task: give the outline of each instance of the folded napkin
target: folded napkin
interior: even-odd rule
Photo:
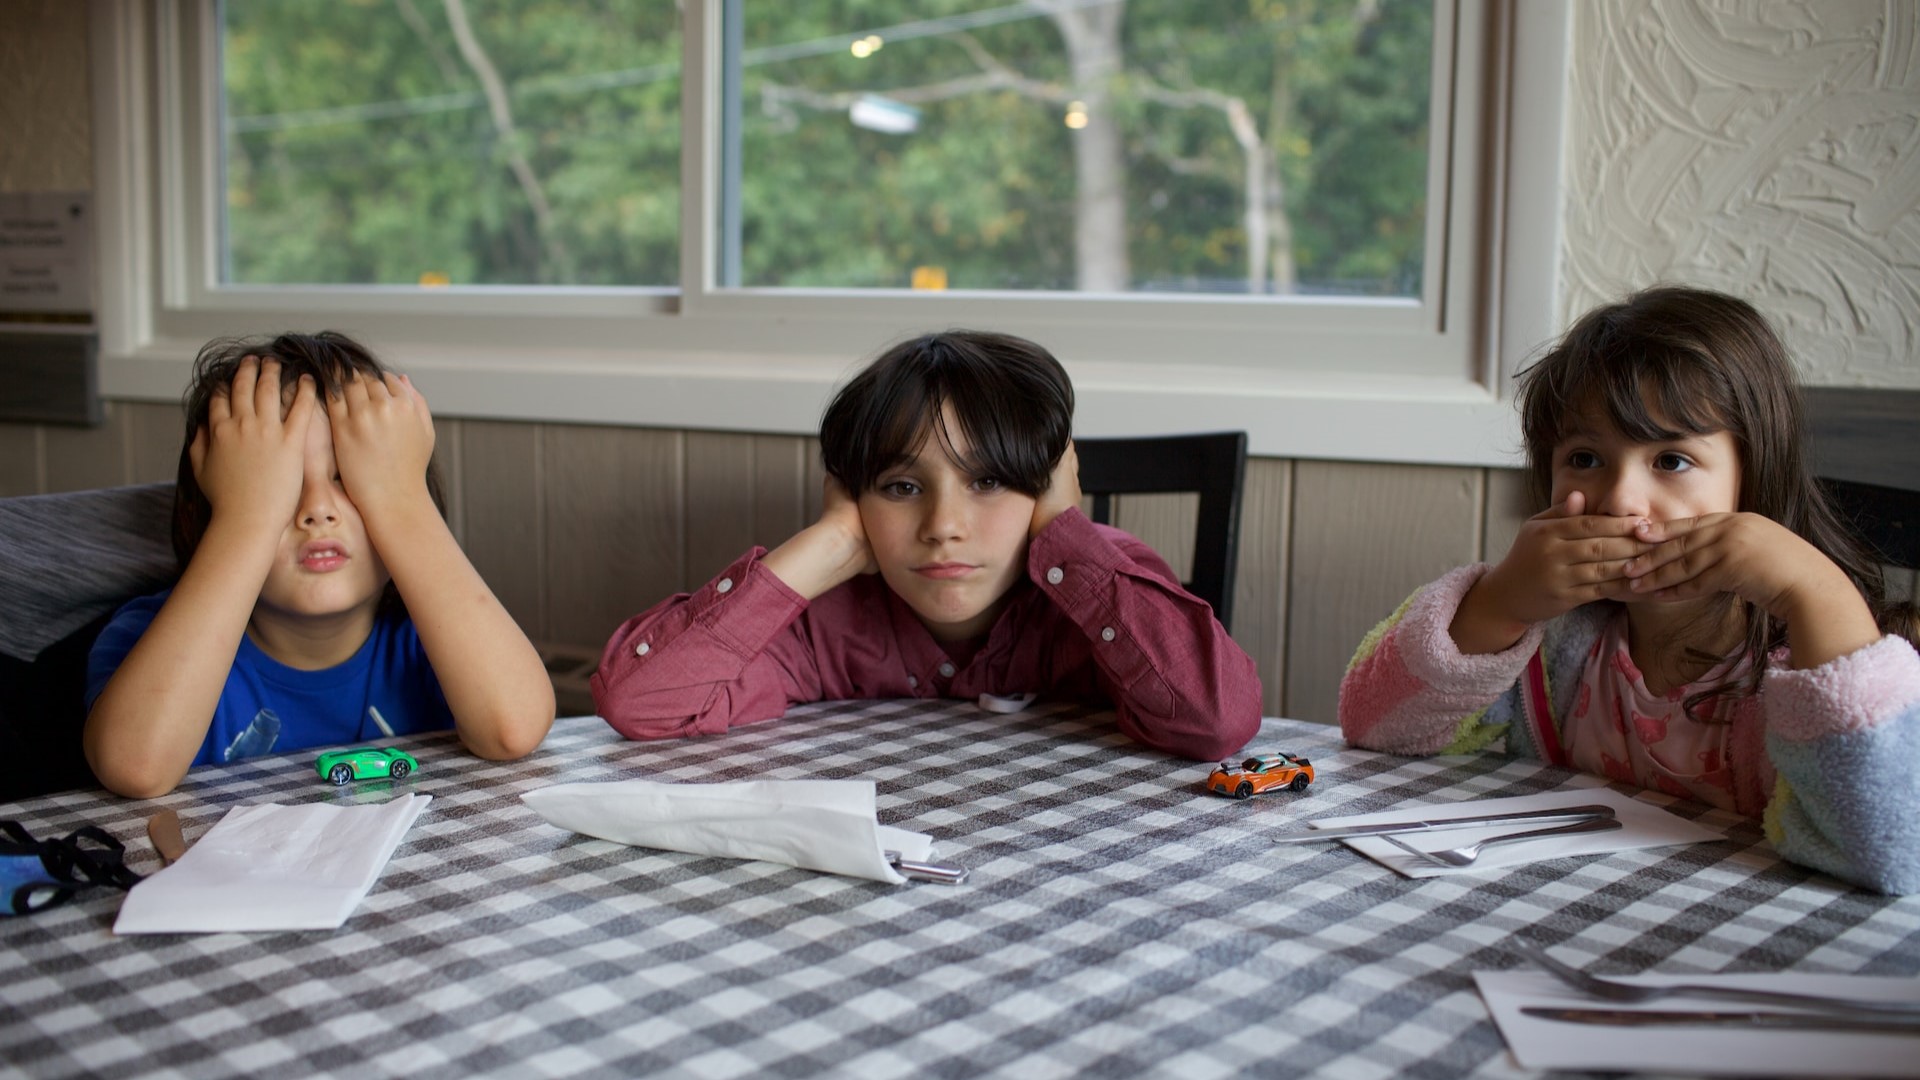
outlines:
[[[1470,867],[1448,867],[1428,863],[1380,837],[1356,837],[1342,842],[1384,866],[1410,878],[1474,873],[1549,859],[1721,840],[1723,835],[1608,787],[1570,789],[1529,796],[1399,806],[1389,811],[1353,816],[1317,819],[1311,825],[1321,828],[1552,809],[1596,803],[1611,807],[1622,824],[1619,830],[1562,836],[1488,847]],[[1489,837],[1551,826],[1556,823],[1505,822],[1487,825],[1399,835],[1398,840],[1423,851],[1461,847]]]
[[[553,825],[579,833],[636,846],[739,859],[757,860],[898,884],[906,881],[889,863],[883,852],[896,851],[907,861],[926,861],[933,855],[930,836],[877,824],[873,782],[844,780],[755,781],[714,784],[671,784],[631,780],[605,783],[569,783],[542,788],[523,795],[522,800]]]
[[[240,806],[231,810],[175,863],[153,874],[131,889],[113,928],[119,934],[333,929],[341,926],[366,895],[430,796],[409,794],[382,803],[341,806],[326,804]]]
[[[1617,1009],[1631,1011],[1779,1012],[1792,1010],[1705,997],[1677,996],[1637,1005],[1615,1005],[1579,994],[1547,974],[1526,970],[1474,973],[1475,982],[1517,1063],[1525,1069],[1678,1073],[1694,1075],[1912,1077],[1920,1060],[1920,1035],[1808,1030],[1781,1030],[1669,1025],[1625,1027],[1576,1023],[1524,1015],[1519,1010],[1531,1006]],[[1654,985],[1677,982],[1808,993],[1870,1000],[1920,1001],[1920,980],[1892,977],[1781,973],[1764,974],[1625,977],[1618,981]]]

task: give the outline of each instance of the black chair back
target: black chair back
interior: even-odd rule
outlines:
[[[1112,496],[1157,493],[1197,493],[1199,498],[1190,581],[1183,583],[1189,592],[1208,603],[1223,626],[1230,626],[1247,448],[1245,432],[1218,433],[1134,438],[1088,438],[1075,440],[1081,490],[1092,497],[1092,519],[1099,523],[1112,524]]]

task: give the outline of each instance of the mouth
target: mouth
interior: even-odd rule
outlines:
[[[351,557],[343,546],[336,541],[326,540],[317,540],[306,543],[300,548],[298,562],[303,569],[315,572],[330,572],[347,564]]]
[[[945,580],[963,577],[978,569],[976,565],[954,562],[926,564],[912,567],[914,573],[937,580]]]

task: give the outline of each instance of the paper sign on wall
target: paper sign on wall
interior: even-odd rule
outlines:
[[[0,318],[9,313],[85,315],[92,311],[91,196],[85,192],[0,193]]]

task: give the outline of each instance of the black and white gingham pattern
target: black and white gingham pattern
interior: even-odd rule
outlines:
[[[1200,790],[1207,766],[1173,760],[1120,739],[1109,715],[1069,707],[993,716],[961,702],[816,705],[718,739],[630,744],[592,718],[563,721],[531,760],[497,765],[466,756],[449,736],[405,740],[423,766],[403,787],[435,796],[362,906],[340,932],[116,938],[109,933],[119,895],[102,893],[31,917],[0,919],[0,1061],[23,1075],[396,1075],[977,1076],[1503,1076],[1517,1073],[1471,984],[1470,972],[1519,966],[1506,943],[1521,930],[1602,971],[1920,973],[1920,899],[1881,898],[1777,861],[1752,823],[1683,803],[1674,808],[1729,834],[1727,842],[1532,865],[1475,876],[1404,880],[1340,846],[1274,846],[1265,835],[1310,817],[1552,790],[1566,772],[1497,758],[1405,760],[1345,748],[1329,728],[1271,719],[1250,751],[1307,753],[1321,774],[1309,792],[1230,802]],[[625,779],[873,778],[883,822],[934,834],[940,857],[972,868],[966,886],[888,886],[787,868],[641,850],[568,834],[542,823],[517,796],[547,783]],[[235,803],[387,798],[385,783],[337,791],[315,776],[308,753],[197,771],[175,795],[143,804],[82,792],[0,807],[42,837],[97,823],[128,842],[136,869],[153,869],[142,821],[161,804],[179,809],[191,841]]]

